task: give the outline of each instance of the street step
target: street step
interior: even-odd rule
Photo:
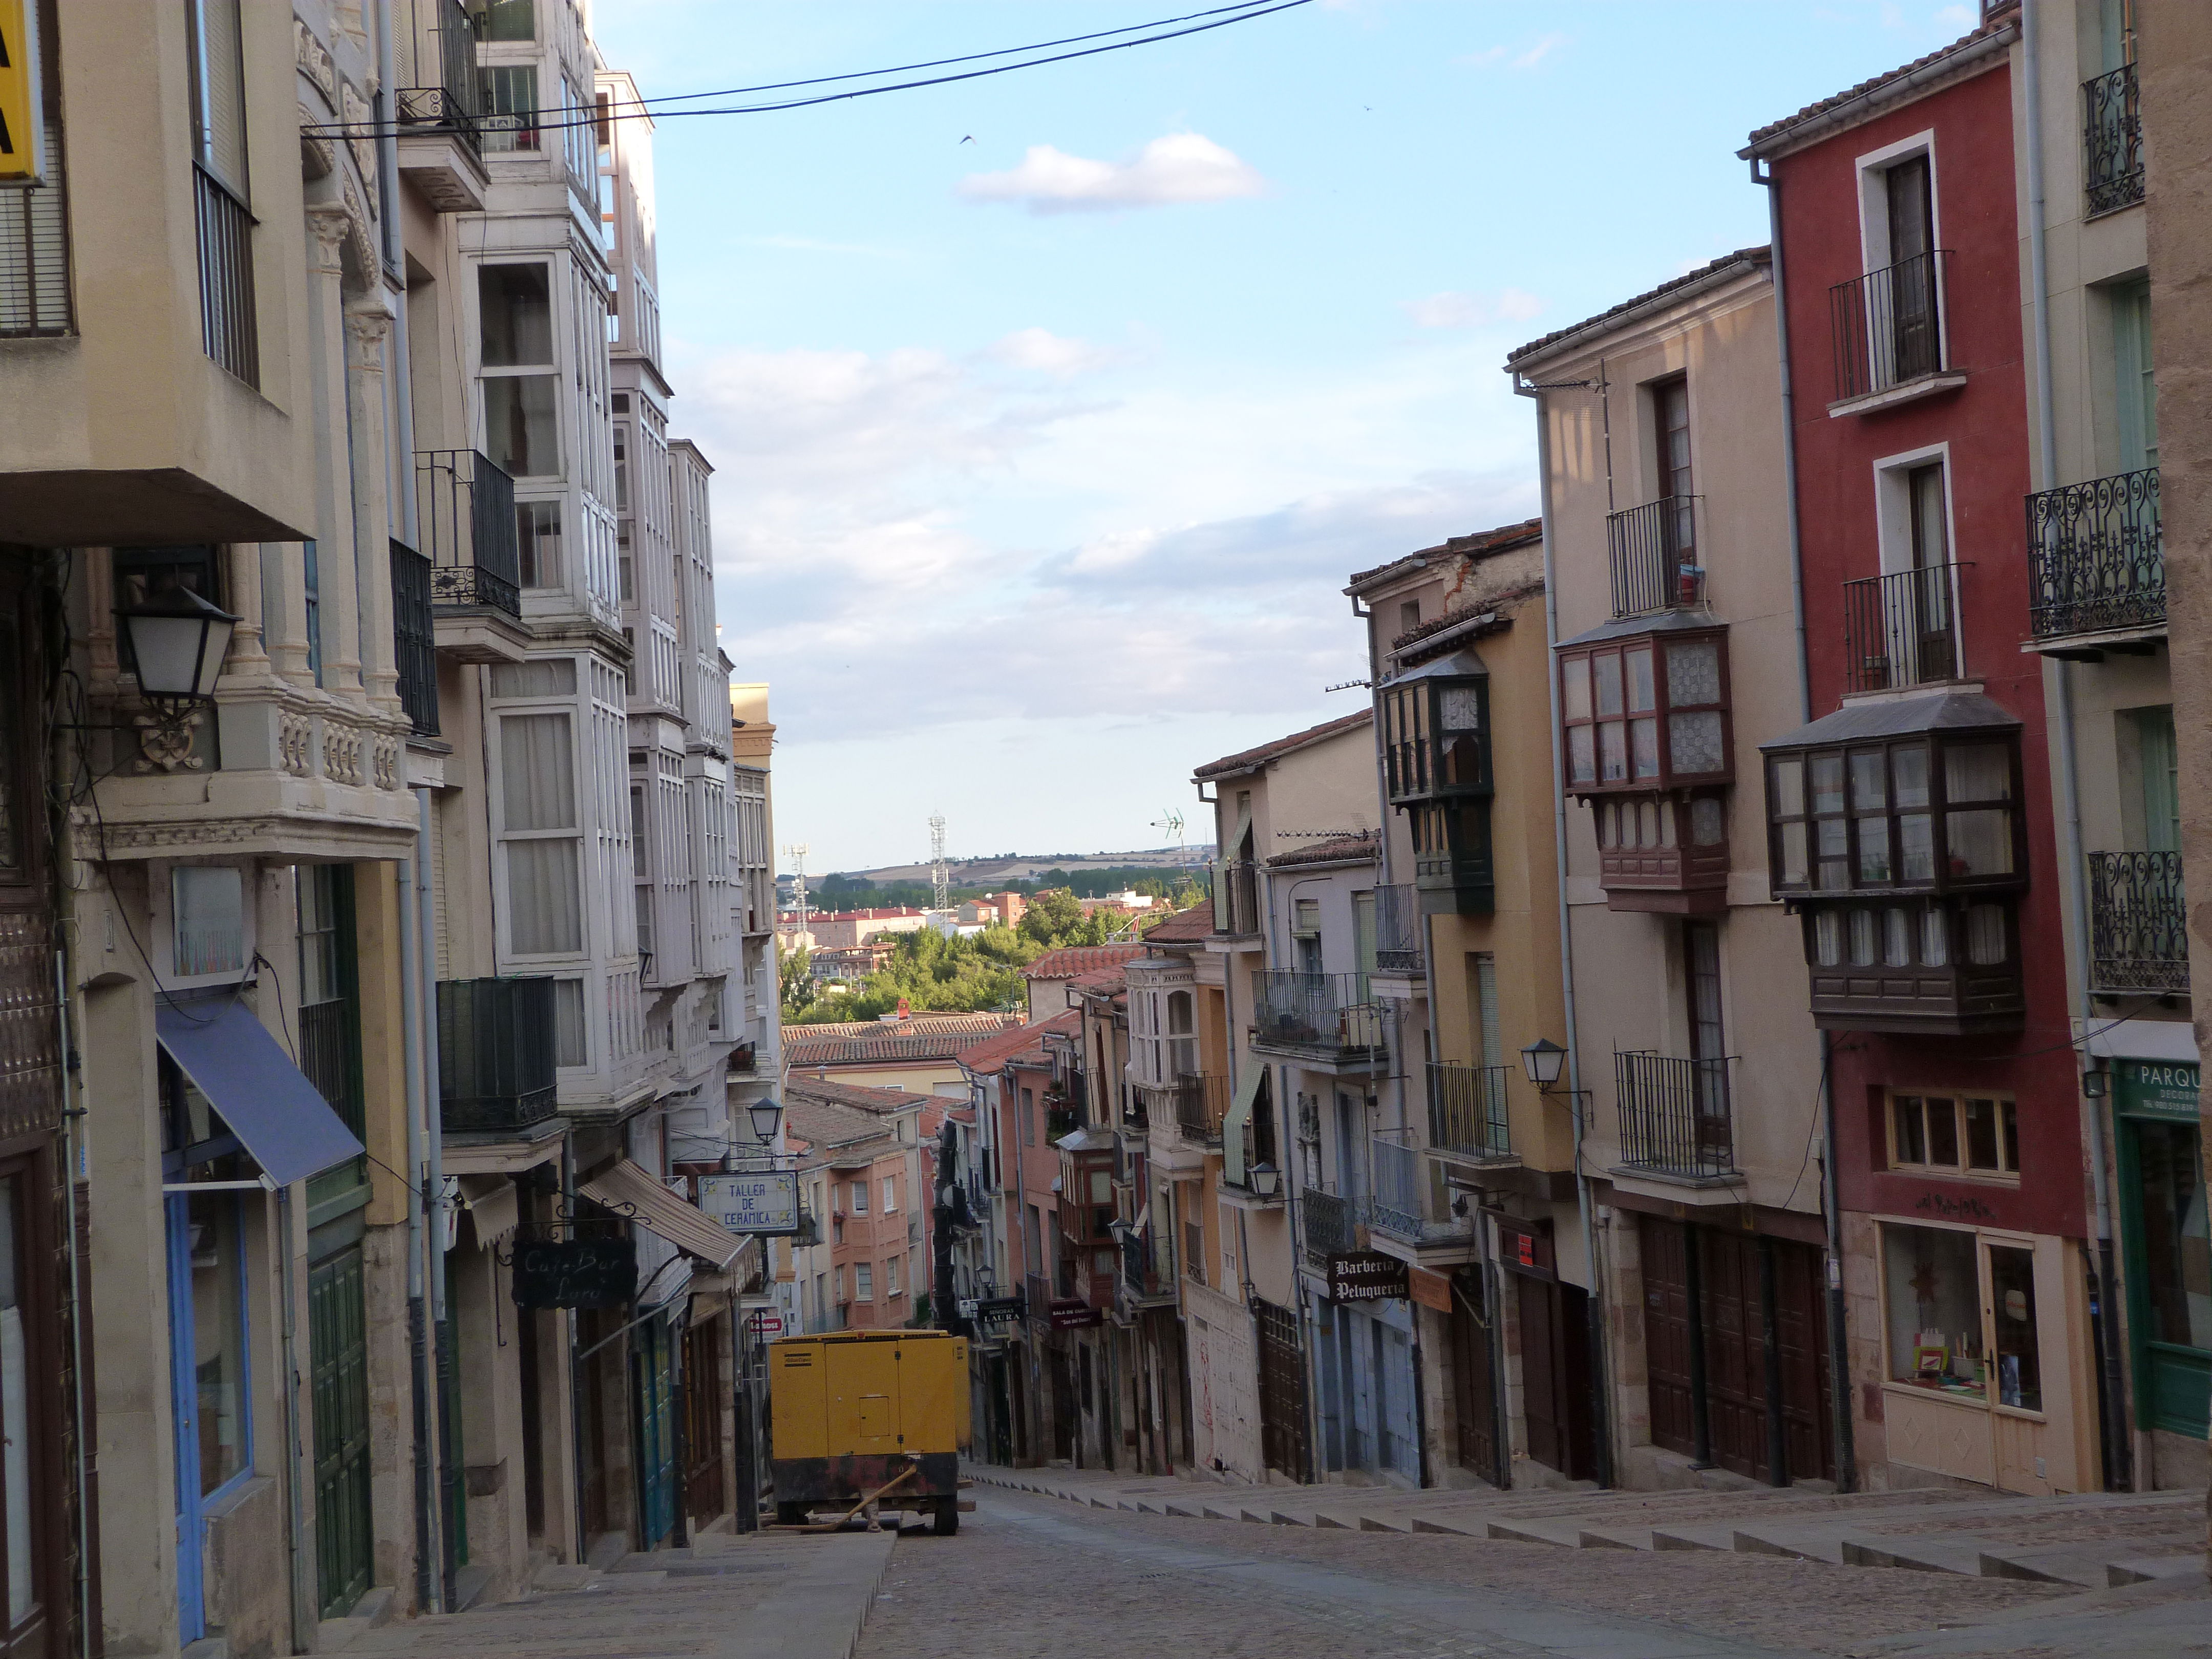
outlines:
[[[1486,1535],[1492,1540],[1551,1545],[1568,1548],[1581,1548],[1581,1528],[1572,1523],[1528,1519],[1493,1520],[1486,1522]]]
[[[2117,1589],[2131,1584],[2203,1577],[2208,1572],[2205,1554],[2199,1549],[2180,1553],[2112,1561],[2107,1564],[2107,1587]]]
[[[1971,1534],[1932,1533],[1905,1535],[1865,1534],[1844,1540],[1842,1553],[1844,1565],[1879,1566],[1982,1577],[1982,1557],[1993,1540]]]
[[[1651,1548],[1656,1551],[1707,1551],[1733,1553],[1735,1549],[1734,1525],[1729,1524],[1674,1524],[1651,1528]]]

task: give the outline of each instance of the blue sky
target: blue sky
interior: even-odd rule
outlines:
[[[1087,852],[1159,844],[1163,808],[1191,809],[1193,766],[1358,706],[1323,686],[1364,673],[1361,635],[1340,589],[1351,570],[1534,512],[1533,416],[1499,370],[1505,351],[1734,248],[1766,240],[1765,200],[1734,154],[1751,128],[1956,39],[1973,21],[1957,0],[1322,0],[1212,33],[993,78],[773,114],[663,120],[655,136],[661,295],[677,427],[715,463],[720,619],[739,677],[773,684],[778,841],[809,842],[815,872],[922,859],[932,811],[945,813],[953,854]],[[598,0],[601,50],[651,97],[864,70],[1143,21],[1193,8],[1139,0]]]

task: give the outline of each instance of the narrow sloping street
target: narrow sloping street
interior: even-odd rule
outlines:
[[[902,1537],[859,1650],[864,1659],[929,1659],[929,1656],[1054,1656],[1055,1659],[1120,1659],[1129,1653],[1202,1651],[1234,1659],[1465,1659],[1476,1656],[1572,1656],[1574,1659],[1712,1659],[1855,1651],[1881,1638],[2046,1606],[2071,1595],[2063,1587],[1829,1566],[1772,1558],[1698,1553],[1563,1552],[1542,1545],[1420,1534],[1253,1526],[1073,1506],[1054,1499],[981,1487],[957,1538]],[[2019,1651],[2017,1630],[2001,1628],[1991,1650]]]

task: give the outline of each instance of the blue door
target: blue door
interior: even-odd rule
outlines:
[[[207,1634],[204,1568],[207,1513],[212,1504],[252,1474],[241,1207],[234,1192],[205,1194],[170,1194],[166,1200],[180,1642],[188,1644]]]

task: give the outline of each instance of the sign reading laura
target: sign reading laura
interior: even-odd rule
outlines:
[[[975,1304],[975,1316],[980,1322],[999,1324],[1017,1321],[1023,1317],[1024,1310],[1023,1299],[1019,1297],[978,1298]]]
[[[1407,1263],[1379,1252],[1357,1252],[1329,1256],[1328,1260],[1328,1296],[1333,1302],[1342,1303],[1407,1297],[1411,1291]]]
[[[637,1276],[635,1242],[624,1237],[519,1242],[514,1245],[512,1291],[514,1302],[526,1308],[605,1309],[626,1306],[635,1297]]]
[[[699,1207],[734,1235],[791,1235],[799,1231],[798,1176],[793,1170],[702,1175],[697,1178]]]

